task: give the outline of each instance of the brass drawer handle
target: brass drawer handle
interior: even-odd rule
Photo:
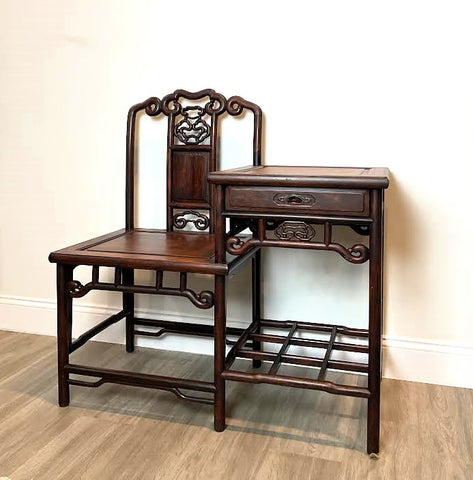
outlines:
[[[309,206],[314,204],[316,200],[315,197],[309,194],[297,194],[291,193],[289,194],[276,194],[273,198],[273,202],[279,205],[288,205],[292,206],[299,205],[305,205]]]

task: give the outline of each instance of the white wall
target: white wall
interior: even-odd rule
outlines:
[[[473,366],[473,297],[470,206],[470,166],[473,159],[473,6],[470,1],[250,2],[182,2],[89,0],[75,1],[44,0],[23,2],[0,0],[0,156],[1,160],[0,293],[0,328],[54,334],[55,268],[46,261],[50,251],[123,226],[124,213],[125,118],[129,106],[152,95],[161,96],[178,88],[193,90],[210,87],[228,96],[237,94],[257,102],[265,113],[265,162],[273,164],[388,166],[394,175],[388,193],[385,344],[387,376],[473,387],[467,366]],[[366,289],[367,269],[345,263],[337,254],[270,251],[265,257],[266,314],[279,318],[295,318],[363,325],[367,308]],[[232,321],[249,316],[248,269],[232,281],[229,312]],[[105,311],[95,307],[119,303],[117,294],[94,294],[78,302],[79,331]],[[169,315],[196,312],[181,299],[140,299],[140,309],[155,311],[159,306]],[[228,162],[250,163],[248,142],[230,134],[223,151]],[[157,147],[147,136],[148,128],[144,126],[143,164],[152,169]],[[209,343],[178,341],[167,347],[199,351],[209,349]],[[146,182],[141,196],[160,188]],[[103,338],[121,339],[120,327]],[[140,211],[143,222],[151,219],[149,207]]]

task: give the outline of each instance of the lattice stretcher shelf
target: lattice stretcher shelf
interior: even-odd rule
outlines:
[[[368,354],[368,344],[337,341],[337,337],[341,336],[362,339],[368,339],[368,330],[351,328],[338,325],[289,321],[278,321],[263,319],[260,323],[260,331],[258,331],[258,324],[254,322],[246,329],[230,350],[226,358],[225,370],[221,375],[227,380],[241,381],[253,383],[264,383],[301,388],[320,390],[333,393],[368,398],[370,394],[369,389],[355,385],[344,385],[325,380],[329,370],[335,370],[353,372],[364,374],[368,374],[368,364],[357,362],[331,359],[333,350]],[[254,373],[231,369],[237,358],[251,359],[255,361],[273,362],[267,373]],[[283,364],[313,367],[317,367],[316,378],[290,376],[277,373]],[[306,347],[325,350],[323,357],[291,354],[287,352],[291,346]],[[328,340],[295,336],[303,331],[330,334]],[[253,349],[253,345],[262,343],[281,345],[278,352]],[[266,329],[288,330],[287,335],[264,333]]]

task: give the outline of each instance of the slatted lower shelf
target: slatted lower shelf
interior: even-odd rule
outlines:
[[[370,394],[369,389],[356,385],[345,385],[326,380],[327,373],[331,370],[354,372],[362,374],[368,373],[368,363],[331,359],[332,352],[335,350],[368,354],[368,330],[351,328],[345,326],[291,321],[277,321],[264,319],[259,324],[254,322],[244,331],[228,353],[225,365],[225,370],[222,375],[226,380],[239,381],[249,383],[265,383],[300,388],[320,390],[330,393],[368,398]],[[255,361],[272,362],[267,373],[248,372],[232,369],[236,358],[251,359]],[[278,373],[282,365],[292,365],[314,367],[319,369],[315,378],[302,377]],[[287,352],[291,346],[314,348],[324,350],[324,355],[320,357],[308,355],[295,355]],[[296,335],[302,331],[329,334],[327,339],[301,337]],[[256,350],[253,346],[263,344],[280,345],[279,351]],[[337,341],[339,336],[365,339],[365,343],[357,343]],[[264,333],[268,328],[274,330],[288,330],[287,335]]]

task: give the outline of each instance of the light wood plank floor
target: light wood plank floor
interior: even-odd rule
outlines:
[[[71,406],[63,409],[56,406],[55,338],[0,331],[0,475],[15,480],[63,480],[234,479],[331,479],[371,479],[434,480],[473,479],[473,390],[412,383],[385,379],[382,384],[381,459],[372,461],[365,453],[366,400],[266,385],[255,386],[233,383],[228,384],[228,428],[223,434],[212,431],[212,407],[178,400],[171,393],[107,384],[97,389],[73,388]],[[101,366],[207,379],[212,378],[212,361],[210,357],[144,349],[131,354],[124,353],[124,346],[90,342],[73,356],[73,361]]]

